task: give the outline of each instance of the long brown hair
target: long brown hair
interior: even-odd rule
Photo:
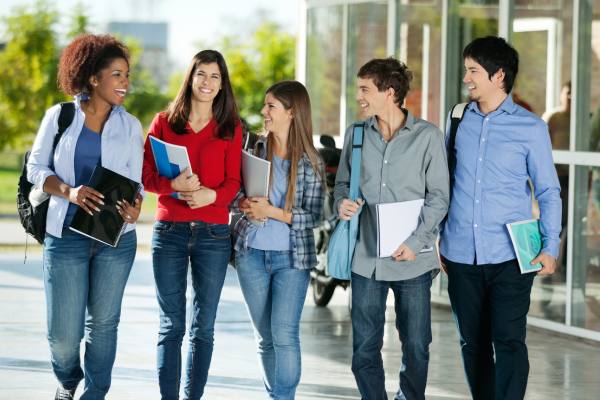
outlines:
[[[217,123],[216,136],[222,139],[232,139],[236,125],[239,124],[239,115],[230,80],[226,63],[222,55],[218,51],[212,50],[203,50],[196,54],[193,58],[188,68],[183,82],[173,102],[171,102],[166,111],[168,123],[175,133],[180,134],[188,133],[186,128],[191,108],[192,92],[192,82],[195,71],[199,65],[204,64],[217,63],[221,76],[221,89],[213,101],[212,106],[213,115]]]
[[[299,162],[304,154],[309,158],[314,173],[323,179],[322,163],[318,152],[315,148],[313,142],[313,135],[310,100],[307,90],[300,82],[289,80],[278,82],[267,89],[266,94],[271,94],[283,105],[286,110],[291,110],[292,114],[292,119],[287,144],[287,153],[290,160],[290,170],[288,176],[288,185],[285,203],[285,210],[290,212],[293,206],[296,192],[296,182]],[[273,157],[274,141],[273,134],[269,133],[267,143],[267,160],[272,161]]]

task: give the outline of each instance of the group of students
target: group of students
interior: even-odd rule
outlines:
[[[121,106],[129,88],[129,58],[127,48],[112,36],[87,34],[68,44],[60,58],[58,78],[62,91],[75,97],[75,118],[52,153],[61,106],[50,107],[41,123],[28,164],[28,180],[51,195],[44,246],[44,280],[46,293],[48,336],[53,370],[59,382],[54,399],[73,399],[79,382],[84,379],[82,399],[104,399],[110,386],[123,293],[136,253],[135,223],[139,216],[144,193],[131,204],[123,200],[117,209],[128,226],[117,247],[112,248],[67,229],[77,206],[93,214],[102,202],[102,194],[85,185],[97,164],[142,183],[144,190],[159,194],[152,243],[152,259],[160,317],[157,348],[158,383],[162,399],[179,399],[182,364],[181,346],[186,328],[186,292],[188,267],[191,271],[194,298],[185,373],[184,399],[202,398],[212,357],[216,314],[231,252],[235,251],[235,264],[241,288],[254,329],[265,388],[271,399],[294,399],[301,372],[299,323],[312,268],[317,264],[313,231],[320,224],[325,197],[324,166],[313,144],[310,100],[306,89],[299,81],[280,81],[267,89],[263,109],[264,133],[254,145],[254,154],[272,162],[269,198],[245,196],[240,176],[243,134],[225,60],[217,50],[203,50],[193,57],[175,100],[151,122],[148,135],[187,148],[192,169],[171,180],[158,174],[148,138],[144,144],[141,123]],[[528,179],[532,179],[540,206],[544,247],[538,259],[545,265],[541,273],[553,273],[560,229],[560,199],[547,130],[542,121],[513,103],[509,94],[518,68],[518,54],[501,38],[489,37],[476,40],[465,49],[465,81],[471,98],[451,152],[457,157],[450,191],[444,136],[434,125],[415,117],[402,106],[412,77],[406,65],[392,58],[371,60],[359,69],[357,100],[366,117],[360,183],[360,200],[348,200],[352,127],[347,130],[335,186],[335,207],[341,219],[350,219],[361,208],[358,238],[352,265],[353,372],[362,398],[370,400],[387,399],[381,354],[387,292],[392,289],[395,296],[396,324],[402,344],[402,364],[397,399],[424,399],[431,338],[430,285],[440,267],[435,246],[440,230],[442,267],[448,272],[450,297],[458,325],[466,375],[474,399],[518,399],[524,396],[528,372],[525,327],[533,275],[521,276],[503,224],[532,217]],[[389,259],[377,259],[375,204],[424,198],[419,226]],[[228,222],[231,210],[244,213],[235,227],[233,246]],[[82,370],[79,347],[85,333],[85,354]]]

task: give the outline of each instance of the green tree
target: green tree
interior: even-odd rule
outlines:
[[[288,79],[294,79],[295,67],[295,38],[292,34],[285,32],[281,26],[273,22],[264,20],[251,33],[248,40],[242,41],[238,35],[227,35],[221,39],[218,47],[222,52],[227,62],[233,87],[242,117],[247,119],[253,129],[258,129],[261,125],[260,111],[263,105],[265,92],[267,88],[277,81]]]
[[[56,81],[58,54],[57,36],[54,29],[58,15],[46,1],[39,1],[32,6],[15,8],[12,14],[2,20],[5,30],[6,47],[0,54],[0,121],[0,150],[9,145],[16,147],[24,140],[30,142],[46,109],[65,98],[58,90]]]

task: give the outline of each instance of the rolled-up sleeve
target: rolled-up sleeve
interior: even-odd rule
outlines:
[[[47,110],[38,130],[27,164],[27,178],[30,183],[39,188],[43,188],[44,182],[49,176],[56,175],[54,171],[50,168],[51,162],[51,158],[53,154],[53,142],[58,130],[58,125],[57,118],[60,111],[60,104]]]
[[[531,136],[532,142],[529,148],[530,150],[527,157],[527,168],[535,189],[535,196],[538,201],[540,212],[540,230],[542,238],[542,248],[541,252],[549,254],[558,259],[560,242],[561,220],[562,208],[560,196],[560,186],[552,157],[552,149],[549,135],[546,124],[540,123],[536,125],[536,134]]]

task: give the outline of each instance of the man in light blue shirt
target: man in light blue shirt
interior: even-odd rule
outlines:
[[[542,250],[532,264],[540,262],[543,266],[538,275],[552,274],[556,267],[561,227],[561,211],[560,188],[552,158],[551,145],[546,124],[537,116],[514,103],[510,93],[518,71],[518,54],[503,38],[487,37],[474,40],[463,51],[465,73],[463,81],[468,87],[470,101],[456,135],[454,148],[449,149],[449,159],[456,161],[451,182],[452,194],[448,216],[441,237],[441,254],[449,280],[448,292],[459,330],[463,362],[473,399],[516,400],[524,398],[529,370],[527,350],[525,342],[527,313],[529,309],[531,289],[535,273],[521,274],[506,226],[509,223],[532,218],[531,190],[528,180],[532,180],[535,196],[539,202]]]

